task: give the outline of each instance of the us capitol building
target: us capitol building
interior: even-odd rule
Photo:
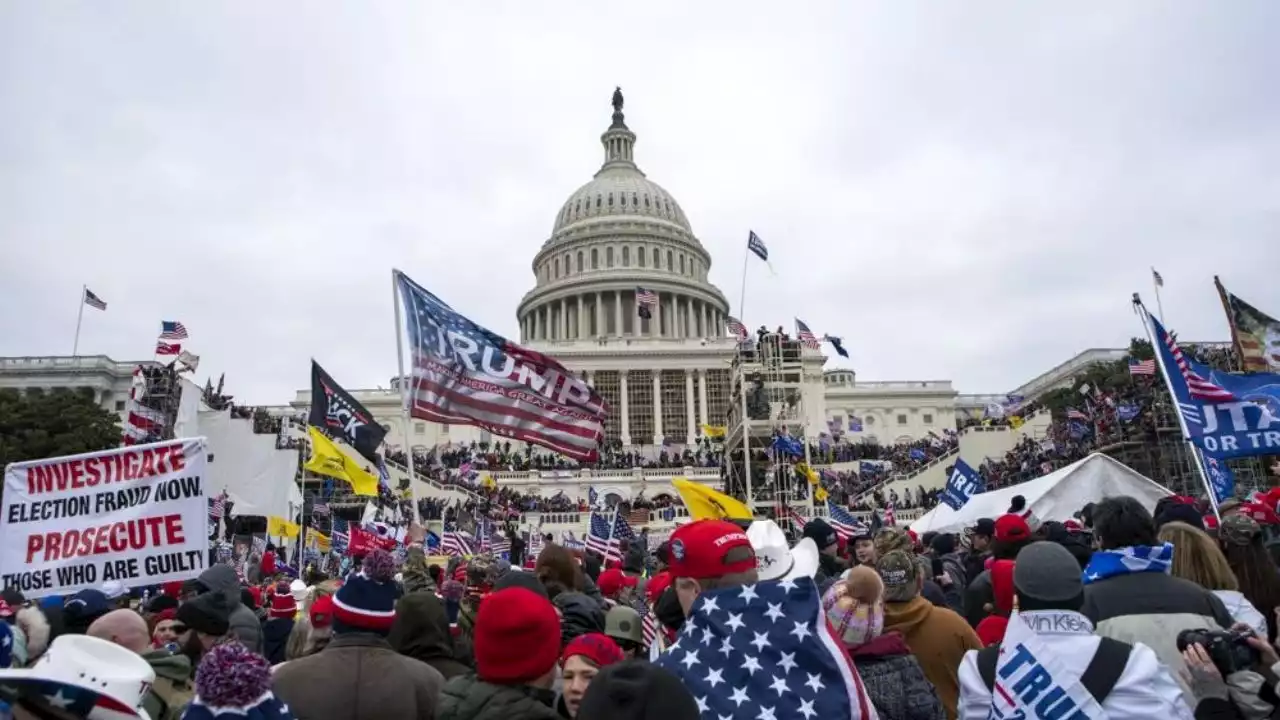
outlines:
[[[521,342],[556,358],[596,387],[608,403],[607,439],[614,445],[654,453],[663,445],[693,444],[703,424],[722,425],[730,404],[731,368],[737,342],[724,329],[731,308],[723,292],[708,280],[712,259],[676,198],[641,171],[636,154],[637,135],[626,125],[621,91],[614,92],[612,120],[600,138],[604,161],[591,179],[571,194],[555,214],[551,232],[532,260],[534,283],[516,309]],[[1002,399],[1005,395],[959,395],[948,380],[869,382],[859,380],[852,369],[823,369],[826,359],[819,351],[804,351],[801,406],[811,440],[831,424],[846,429],[850,417],[861,418],[863,431],[846,438],[891,444],[954,428],[959,417],[980,413],[985,404]],[[0,358],[0,387],[92,387],[102,407],[123,413],[135,362],[118,362],[104,356]],[[413,449],[490,439],[477,428],[411,420],[408,436]],[[349,388],[389,430],[388,443],[400,446],[405,437],[398,394],[394,390]],[[1062,383],[1087,362],[1115,357],[1122,350],[1088,350],[1012,391],[1031,397]],[[638,316],[637,288],[655,293],[659,301],[648,320]],[[310,402],[307,389],[273,409],[295,416]]]

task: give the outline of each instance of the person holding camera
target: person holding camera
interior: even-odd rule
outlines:
[[[1279,687],[1270,687],[1260,671],[1267,671],[1273,679],[1280,676],[1280,653],[1246,624],[1238,623],[1227,631],[1202,629],[1181,631],[1176,641],[1186,663],[1181,677],[1198,698],[1194,716],[1200,720],[1262,720],[1276,716],[1280,706]]]
[[[1002,644],[967,652],[959,669],[960,694],[958,712],[959,720],[986,720],[991,717],[1028,717],[1157,718],[1164,720],[1186,720],[1194,717],[1179,684],[1149,646],[1097,636],[1090,620],[1080,613],[1085,591],[1077,560],[1067,549],[1053,542],[1037,541],[1020,550],[1014,563],[1013,578],[1016,606]]]

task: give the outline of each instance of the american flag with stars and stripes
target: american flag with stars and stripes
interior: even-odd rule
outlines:
[[[1208,379],[1202,377],[1191,368],[1173,333],[1167,331],[1155,318],[1151,316],[1151,321],[1157,329],[1157,336],[1163,339],[1165,345],[1173,357],[1177,370],[1186,383],[1189,395],[1193,399],[1214,402],[1230,402],[1236,399],[1232,393],[1224,388]]]
[[[884,521],[885,525],[892,526],[896,525],[896,513],[895,502],[891,499],[887,501],[884,511]]]
[[[797,337],[804,346],[811,349],[821,349],[821,343],[806,324],[797,318],[795,320],[797,331]]]
[[[638,305],[649,307],[656,306],[659,301],[658,295],[654,291],[641,287],[636,287],[636,300]]]
[[[768,582],[704,592],[698,596],[676,642],[658,657],[656,664],[677,675],[696,702],[702,718],[737,718],[757,720],[859,720],[877,716],[854,667],[829,631],[818,588],[810,578],[794,581]]]
[[[180,340],[189,338],[188,332],[183,323],[176,321],[161,321],[162,327],[159,338],[169,340]]]
[[[658,635],[659,623],[651,608],[647,608],[642,615],[642,630],[644,646],[648,648],[652,648]]]
[[[395,277],[406,316],[407,333],[413,362],[410,413],[414,418],[434,422],[476,426],[491,433],[541,446],[581,462],[597,461],[608,409],[600,394],[554,359],[515,344],[468,319],[397,270]]]
[[[621,562],[623,558],[620,547],[620,539],[633,539],[635,535],[625,517],[620,513],[605,513],[591,512],[589,532],[585,540],[586,548],[604,557],[606,561]],[[612,534],[610,530],[610,516],[612,516]]]
[[[83,303],[96,309],[105,311],[107,308],[107,303],[97,296],[97,295],[87,288],[85,288],[83,292]]]
[[[1150,359],[1141,361],[1131,358],[1128,363],[1128,369],[1131,376],[1153,376],[1155,373],[1155,359]]]
[[[748,339],[749,335],[748,329],[743,322],[729,315],[725,320],[726,328],[730,334],[740,340],[744,340]]]
[[[209,514],[213,518],[221,519],[225,516],[227,497],[226,491],[213,498]]]
[[[441,549],[446,555],[467,557],[475,554],[474,538],[464,531],[453,529],[445,529],[442,535]]]
[[[858,520],[846,509],[838,505],[829,498],[827,501],[829,522],[839,537],[847,541],[859,535],[865,535],[868,531],[867,526]]]
[[[1086,422],[1093,420],[1089,415],[1075,408],[1067,408],[1067,418],[1073,420],[1085,421]]]

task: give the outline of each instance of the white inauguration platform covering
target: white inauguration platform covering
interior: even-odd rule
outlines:
[[[1008,512],[1013,496],[1022,495],[1034,516],[1041,521],[1065,521],[1089,502],[1097,502],[1106,497],[1126,495],[1136,498],[1149,510],[1153,510],[1158,499],[1173,494],[1170,490],[1106,455],[1095,453],[1086,458],[1029,482],[976,495],[959,510],[940,504],[910,525],[910,529],[919,534],[926,532],[959,532],[982,518],[996,518]]]

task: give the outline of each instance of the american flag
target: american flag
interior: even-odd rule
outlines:
[[[858,520],[846,509],[838,505],[829,498],[827,501],[829,521],[838,536],[847,541],[855,536],[867,533],[867,526]]]
[[[604,557],[606,561],[621,562],[623,558],[620,549],[620,539],[633,539],[635,535],[623,514],[616,512],[612,513],[612,534],[610,530],[609,514],[591,512],[589,532],[585,540],[586,548]]]
[[[884,523],[889,526],[894,526],[896,523],[895,504],[893,500],[888,500],[884,512]]]
[[[1158,338],[1162,339],[1166,347],[1171,354],[1179,372],[1186,384],[1191,398],[1213,402],[1229,402],[1235,400],[1235,396],[1231,392],[1193,371],[1178,344],[1173,334],[1166,331],[1156,318],[1150,317],[1151,321],[1156,329]]]
[[[213,499],[209,514],[212,518],[222,519],[225,515],[227,496],[225,491]]]
[[[659,624],[651,608],[647,608],[642,615],[642,630],[644,643],[645,647],[653,647],[655,641],[658,635]]]
[[[491,532],[487,541],[488,551],[496,555],[500,555],[511,551],[511,544],[505,533],[499,530],[495,530]]]
[[[726,320],[726,327],[729,333],[740,340],[746,340],[749,336],[749,331],[743,322],[729,315]]]
[[[98,297],[97,295],[87,288],[84,288],[83,295],[83,300],[84,304],[99,310],[105,311],[107,308],[107,303]]]
[[[649,307],[656,306],[659,301],[659,297],[654,291],[641,287],[636,287],[636,300],[639,305]]]
[[[177,340],[187,339],[189,337],[188,332],[184,325],[180,322],[176,321],[161,321],[162,328],[159,337],[160,339]]]
[[[818,589],[811,579],[803,578],[798,581],[768,582],[704,592],[697,598],[676,642],[655,661],[658,665],[677,675],[693,696],[703,718],[758,718],[774,720],[814,720],[818,718],[862,719],[876,716],[856,671],[828,629]]]
[[[1154,282],[1157,287],[1163,287],[1164,283],[1163,279],[1160,273],[1152,266],[1151,270]]]
[[[475,554],[473,539],[467,532],[455,529],[445,529],[442,536],[441,549],[446,555],[467,557]]]
[[[1128,363],[1128,367],[1129,373],[1133,376],[1137,376],[1141,375],[1152,376],[1155,374],[1155,359],[1150,359],[1142,361],[1131,358]]]
[[[1067,408],[1067,418],[1072,420],[1091,421],[1092,419],[1089,415],[1075,408]]]
[[[797,337],[805,347],[812,349],[821,349],[821,343],[806,324],[797,318],[795,320],[797,331]]]
[[[155,355],[179,355],[182,351],[180,343],[167,343],[162,341],[158,341],[155,350]]]
[[[407,332],[413,360],[413,393],[409,410],[414,418],[434,422],[476,426],[497,435],[535,444],[582,462],[597,461],[608,409],[601,395],[554,359],[514,344],[466,318],[403,274],[394,273],[406,314]]]

